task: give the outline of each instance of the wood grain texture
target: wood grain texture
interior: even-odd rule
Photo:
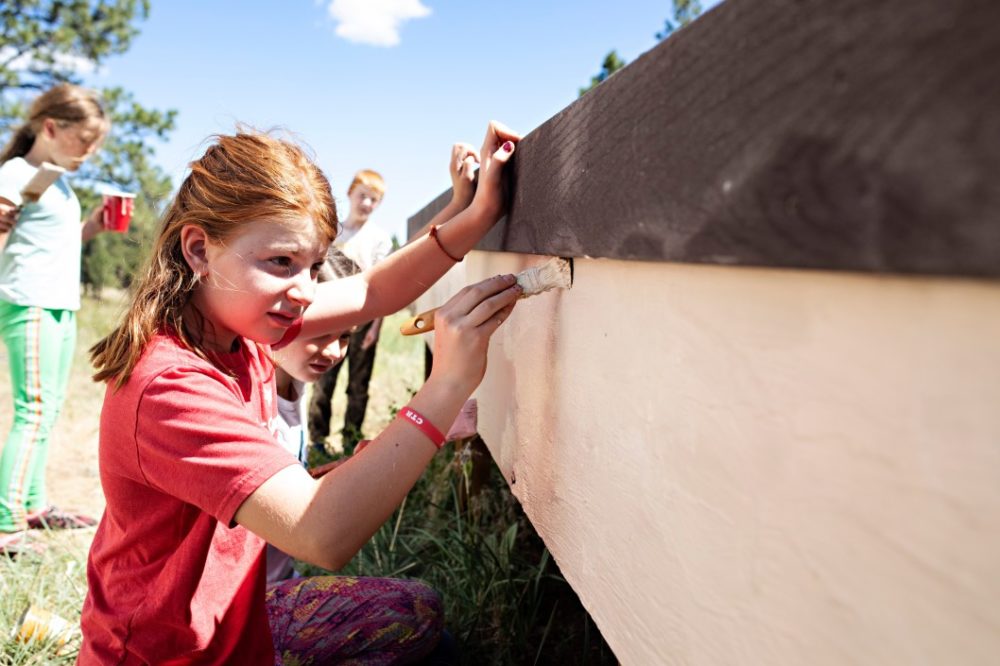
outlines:
[[[1000,34],[1000,4],[994,0],[841,0],[729,0],[647,53],[528,135],[519,147],[510,174],[509,215],[479,244],[479,249],[562,256],[991,277],[1000,276]],[[447,202],[447,192],[410,219],[411,234]]]

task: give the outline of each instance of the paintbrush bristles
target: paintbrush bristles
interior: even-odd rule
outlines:
[[[521,272],[516,275],[517,283],[523,288],[522,298],[554,289],[569,289],[572,285],[570,264],[566,259],[554,258],[544,263]]]
[[[573,278],[571,259],[554,258],[544,263],[528,269],[515,276],[517,282],[521,287],[524,293],[519,298],[523,298],[554,289],[571,289]],[[434,329],[435,315],[439,308],[435,308],[421,313],[401,324],[400,330],[403,335],[412,335],[424,333]]]

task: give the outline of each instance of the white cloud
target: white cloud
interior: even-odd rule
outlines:
[[[432,11],[419,0],[332,0],[327,8],[331,18],[338,22],[335,32],[338,36],[353,42],[386,47],[398,45],[400,41],[399,31],[403,23],[409,20],[428,16]]]
[[[0,47],[0,63],[5,63],[5,67],[12,71],[27,71],[34,68],[51,69],[63,72],[71,72],[79,75],[100,74],[106,74],[107,70],[104,68],[98,69],[92,60],[71,54],[63,53],[54,53],[54,63],[50,65],[41,63],[29,54],[21,54],[9,62],[7,60],[15,56],[16,52],[12,46]]]

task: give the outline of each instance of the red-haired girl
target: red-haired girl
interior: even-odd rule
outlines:
[[[291,454],[275,443],[276,396],[270,348],[295,337],[343,329],[400,310],[432,284],[496,222],[502,210],[500,174],[520,137],[492,122],[483,145],[478,190],[468,208],[368,271],[352,277],[317,284],[315,279],[337,230],[337,216],[328,181],[298,147],[266,135],[247,133],[220,137],[192,167],[166,215],[149,265],[119,326],[91,350],[97,379],[108,383],[100,430],[101,479],[107,502],[88,560],[89,590],[82,616],[84,639],[78,663],[173,664],[370,663],[410,662],[432,650],[442,631],[439,609],[430,608],[421,626],[398,626],[392,618],[366,618],[363,603],[342,614],[335,605],[351,593],[318,578],[265,594],[264,541],[297,558],[335,571],[346,564],[399,504],[441,444],[441,436],[484,374],[489,338],[511,311],[519,292],[512,275],[498,276],[462,290],[437,313],[434,372],[396,419],[357,456],[320,479],[313,479]]]

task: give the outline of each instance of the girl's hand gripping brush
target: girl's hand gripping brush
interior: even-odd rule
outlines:
[[[572,259],[554,258],[515,275],[517,282],[523,290],[521,299],[553,289],[570,289],[572,285]],[[400,330],[403,335],[413,335],[427,332],[434,329],[434,316],[438,308],[433,308],[408,320],[401,326]]]

